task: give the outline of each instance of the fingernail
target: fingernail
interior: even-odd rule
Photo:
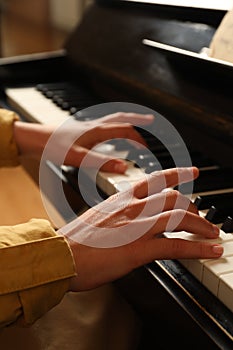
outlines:
[[[223,247],[220,245],[213,245],[212,248],[213,253],[218,256],[221,256],[223,253]]]
[[[218,236],[219,236],[220,231],[218,227],[215,225],[213,225],[213,230],[215,235]]]
[[[150,120],[154,119],[154,115],[152,114],[147,114],[145,115],[148,119],[152,119]]]
[[[127,167],[126,164],[122,163],[117,163],[119,164],[115,164],[114,168],[115,172],[122,173],[124,173]]]

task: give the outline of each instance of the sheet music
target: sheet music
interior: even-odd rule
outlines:
[[[218,28],[215,33],[210,44],[209,56],[218,59],[231,62],[233,63],[233,7],[231,10],[227,12]]]

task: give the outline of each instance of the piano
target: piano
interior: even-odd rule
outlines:
[[[143,40],[148,39],[197,53],[208,46],[227,9],[185,7],[172,5],[166,6],[158,1],[102,1],[94,1],[87,11],[81,23],[73,31],[64,46],[64,50],[0,60],[0,105],[18,112],[24,120],[42,123],[60,123],[70,117],[83,120],[94,117],[81,112],[86,108],[100,103],[117,102],[131,103],[143,106],[163,115],[178,131],[187,146],[193,165],[200,167],[200,178],[194,182],[192,198],[203,215],[220,226],[221,232],[220,238],[225,248],[224,258],[218,260],[170,260],[154,261],[115,282],[116,287],[137,312],[142,321],[143,333],[139,349],[155,348],[167,349],[172,342],[181,349],[196,349],[199,345],[206,349],[233,349],[233,182],[232,151],[233,117],[232,85],[233,67],[222,64],[176,55],[144,45]],[[77,173],[82,170],[67,167],[58,167],[48,161],[50,177],[62,179],[67,198],[77,216],[88,207],[81,195],[82,185],[88,194],[88,183],[77,185]],[[130,152],[129,176],[138,177],[157,169],[150,154],[141,154],[131,149],[129,144],[123,142],[114,144],[115,152]],[[147,132],[139,129],[162,168],[168,168],[174,165],[167,149]],[[99,172],[97,182],[99,192],[104,199],[120,189],[121,177]],[[48,195],[66,221],[71,220],[70,214],[60,207],[53,190]],[[99,203],[99,197],[89,193],[89,206]],[[185,195],[187,190],[184,185],[181,189]],[[176,234],[186,238],[185,232]],[[93,182],[90,173],[87,181]]]

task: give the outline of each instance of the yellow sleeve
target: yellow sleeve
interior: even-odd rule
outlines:
[[[64,237],[57,235],[47,220],[39,219],[32,219],[28,223],[12,226],[4,226],[0,227],[0,310],[0,327],[12,324],[20,318],[23,318],[24,323],[31,324],[54,306],[59,303],[68,289],[70,277],[75,276],[75,269],[72,254],[68,245]]]
[[[13,133],[13,124],[15,120],[19,120],[19,118],[16,113],[3,109],[0,108],[0,166],[15,166],[19,164],[18,155],[18,151],[17,146],[14,140]]]

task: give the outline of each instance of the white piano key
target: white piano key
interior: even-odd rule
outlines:
[[[224,249],[224,251],[222,257],[226,257],[233,256],[233,241],[229,239],[228,241],[224,241],[222,244],[222,245]],[[233,234],[228,234],[232,237],[233,237]]]
[[[200,281],[202,281],[203,271],[204,262],[208,260],[206,259],[179,259],[179,262],[195,277]]]
[[[204,263],[203,275],[202,282],[213,294],[217,296],[218,294],[218,290],[219,286],[220,278],[221,275],[233,272],[233,256],[228,256],[230,257],[225,257],[205,262]]]
[[[125,189],[125,188],[124,184],[120,185],[119,181],[120,182],[125,180],[123,178],[119,180],[114,174],[102,172],[99,172],[98,176],[96,180],[99,187],[108,195],[112,195],[112,194]],[[132,164],[127,174],[127,181],[131,184],[133,184],[139,180],[143,179],[145,175],[145,173],[144,168],[137,168]],[[219,194],[224,193],[233,192],[232,188],[228,189],[223,189],[215,191],[211,191],[200,193],[196,193],[192,194],[190,198],[190,195],[185,195],[189,198],[193,201],[200,195],[204,195]],[[200,215],[204,217],[207,214],[208,210],[202,210],[201,214]],[[222,225],[218,225],[219,227]]]
[[[30,121],[37,122],[43,124],[53,124],[58,125],[63,122],[67,120],[68,117],[70,117],[69,112],[62,110],[55,105],[51,100],[46,98],[38,91],[33,87],[27,87],[23,88],[6,88],[6,96],[7,94],[9,104],[19,113],[24,117]]]
[[[106,143],[102,143],[98,145],[94,147],[93,146],[93,151],[101,153],[108,155],[112,155],[115,149],[114,145],[113,145]]]
[[[221,230],[220,229],[219,237],[215,239],[210,239],[203,237],[205,236],[194,234],[192,234],[185,231],[173,232],[165,232],[164,235],[168,238],[178,238],[187,240],[192,241],[202,241],[211,242],[219,244],[223,244],[224,242],[233,241],[233,234],[227,234]]]
[[[217,296],[221,302],[222,301],[233,313],[233,273],[228,273],[230,274],[225,274],[220,276],[218,294],[217,292]]]
[[[202,281],[203,277],[204,264],[208,261],[218,260],[216,259],[189,259],[191,260],[185,259],[189,261],[185,264],[185,266],[189,272],[193,275],[200,281]],[[224,241],[222,242],[219,240],[213,242],[219,243],[223,246],[224,250],[222,257],[222,258],[230,256],[233,256],[233,241]],[[232,237],[228,238],[231,239],[231,238]]]
[[[118,174],[103,172],[98,172],[97,177],[97,183],[100,188],[108,195],[111,195],[119,191],[124,190],[138,181],[141,180],[147,176],[142,169],[138,168],[135,167],[133,163],[129,162],[127,162],[128,166],[128,168],[125,173],[126,174]]]
[[[227,234],[222,231],[220,231],[220,236],[216,239],[208,239],[200,235],[195,235],[184,231],[179,231],[181,232],[173,232],[165,233],[164,235],[168,238],[176,238],[183,239],[196,242],[198,241],[202,241],[212,243],[220,244],[223,246],[224,250],[223,257],[232,255],[233,257],[233,235],[231,234]],[[180,263],[187,268],[188,271],[193,275],[200,281],[202,281],[203,277],[203,273],[204,265],[205,262],[210,261],[209,259],[179,259]],[[226,244],[229,243],[228,245]]]
[[[193,275],[200,281],[202,281],[203,277],[203,272],[204,262],[208,261],[206,260],[208,259],[190,259],[189,263],[187,267],[188,271]]]

